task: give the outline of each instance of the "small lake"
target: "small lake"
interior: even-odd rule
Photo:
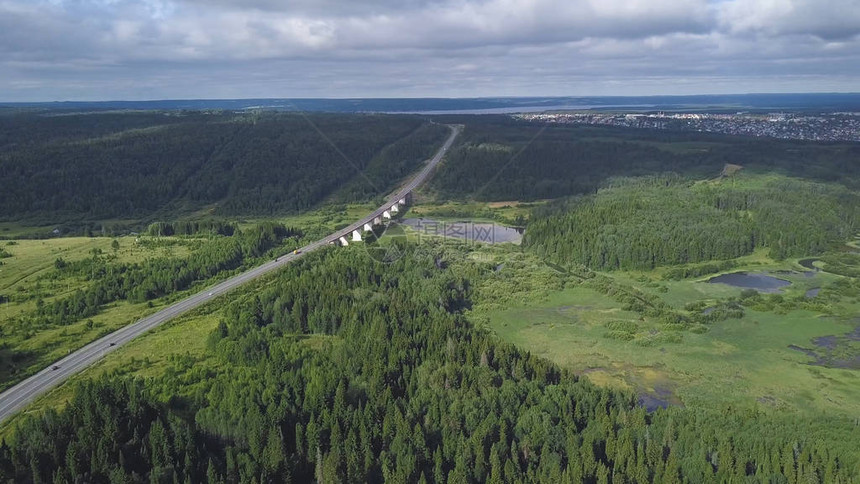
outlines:
[[[816,272],[820,270],[819,268],[814,265],[814,262],[818,260],[819,259],[811,258],[806,258],[808,259],[803,259],[798,261],[798,264],[805,268]]]
[[[813,298],[817,296],[819,294],[820,288],[811,288],[805,292],[805,297],[808,298]]]
[[[713,283],[720,283],[747,289],[754,289],[766,293],[781,293],[781,288],[792,284],[788,281],[761,273],[735,272],[737,273],[724,274],[710,279],[706,282]]]
[[[492,223],[484,223],[468,221],[440,221],[422,218],[405,218],[398,222],[413,229],[421,235],[447,237],[477,242],[495,244],[508,242],[518,244],[522,241],[523,229],[505,226]]]

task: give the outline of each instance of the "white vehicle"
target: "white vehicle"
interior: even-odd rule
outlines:
[[[213,296],[213,294],[214,293],[210,292],[209,291],[208,296]]]

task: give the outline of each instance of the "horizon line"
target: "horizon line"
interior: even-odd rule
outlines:
[[[295,101],[312,101],[316,100],[335,101],[376,100],[482,100],[505,99],[575,99],[598,98],[604,99],[611,98],[684,98],[707,97],[799,95],[860,95],[860,91],[793,91],[791,92],[749,92],[727,93],[676,94],[610,95],[530,95],[526,96],[508,95],[465,97],[424,96],[386,97],[264,97],[186,98],[176,97],[141,99],[119,99],[97,100],[79,99],[28,101],[10,101],[0,100],[0,105],[31,104],[99,103],[137,103],[183,101],[205,102],[210,101],[290,100]]]

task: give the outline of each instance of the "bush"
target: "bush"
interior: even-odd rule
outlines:
[[[611,321],[606,323],[605,325],[609,330],[614,331],[618,331],[635,333],[638,329],[638,325],[632,321],[627,321],[620,320],[616,321]]]
[[[634,339],[634,334],[626,331],[621,331],[614,330],[606,332],[603,336],[606,338],[618,340],[623,341],[629,341]]]

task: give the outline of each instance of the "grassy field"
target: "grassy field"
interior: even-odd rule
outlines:
[[[472,316],[485,321],[502,338],[549,359],[599,384],[631,389],[653,401],[698,407],[748,406],[783,411],[860,415],[860,370],[822,366],[804,350],[825,351],[813,341],[839,341],[839,348],[831,352],[849,358],[860,354],[860,343],[845,337],[857,327],[856,314],[860,314],[860,305],[855,299],[847,298],[834,306],[832,313],[797,309],[779,315],[776,311],[758,311],[747,308],[743,317],[712,323],[704,333],[679,331],[680,342],[644,344],[639,340],[625,341],[608,337],[609,324],[631,324],[651,332],[666,331],[658,322],[634,312],[621,310],[617,301],[585,285],[569,284],[566,288],[532,299],[524,298],[503,307],[478,304]],[[681,308],[693,301],[711,302],[740,295],[741,289],[721,284],[710,284],[702,280],[664,281],[655,273],[610,273],[609,277],[647,293],[656,295],[674,307]],[[807,289],[825,286],[840,277],[819,272],[811,278],[801,274],[778,274],[794,283],[785,290],[785,299],[804,294]],[[795,262],[770,262],[760,252],[743,259],[741,266],[732,270],[797,270]]]
[[[6,222],[0,222],[0,237],[7,239],[14,239],[30,233],[34,231],[34,227],[27,226],[16,222],[4,221]],[[52,228],[41,227],[40,230],[48,231],[52,230]]]
[[[138,262],[148,258],[167,256],[183,257],[190,252],[190,239],[173,239],[178,243],[157,245],[139,243],[139,237],[127,236],[114,239],[105,237],[73,237],[38,240],[20,240],[0,241],[0,247],[9,252],[13,257],[4,258],[0,267],[0,294],[11,296],[17,293],[44,294],[46,300],[64,295],[81,287],[82,281],[69,279],[48,281],[45,277],[53,271],[55,259],[61,258],[67,262],[71,262],[91,257],[95,249],[106,255],[115,256],[115,262]],[[0,308],[0,319],[8,318],[20,312],[33,309],[35,301],[31,300],[21,304],[10,303]],[[115,252],[111,249],[112,240],[117,240],[120,248]],[[172,238],[161,238],[168,241]]]
[[[4,365],[3,376],[0,388],[6,388],[23,375],[30,374],[67,355],[70,351],[159,309],[174,300],[175,295],[148,303],[131,303],[122,301],[106,305],[98,315],[61,326],[52,325],[24,326],[23,316],[33,313],[40,302],[47,303],[65,297],[91,283],[85,277],[58,272],[54,262],[59,258],[71,262],[93,257],[94,251],[112,262],[137,262],[156,257],[184,257],[203,241],[194,239],[133,237],[129,236],[114,239],[102,237],[75,237],[35,240],[0,241],[1,246],[12,256],[3,258],[0,267],[0,294],[5,302],[0,303],[0,356],[12,365]],[[115,239],[120,245],[116,250],[111,246]]]
[[[315,240],[329,234],[335,230],[344,227],[373,212],[380,205],[373,203],[358,203],[354,204],[337,204],[325,205],[315,210],[296,215],[284,216],[272,218],[243,218],[239,224],[240,228],[257,224],[261,222],[274,221],[290,227],[299,227],[303,230],[308,241]]]
[[[138,377],[145,378],[163,375],[176,358],[181,358],[195,365],[206,366],[204,353],[207,336],[217,326],[220,316],[219,305],[215,303],[203,307],[180,317],[164,325],[118,349],[85,371],[73,377],[66,383],[43,395],[36,400],[23,411],[0,425],[0,438],[7,437],[10,430],[21,417],[30,414],[37,414],[49,408],[58,409],[64,406],[72,397],[77,383],[83,380],[97,378],[103,375],[133,374]]]
[[[55,261],[60,258],[67,262],[82,260],[93,256],[93,251],[99,251],[114,262],[139,262],[148,258],[165,257],[183,257],[190,253],[195,242],[191,239],[163,238],[158,243],[144,243],[139,237],[127,236],[114,239],[103,237],[74,237],[39,240],[24,240],[0,241],[0,246],[12,255],[0,261],[0,294],[9,300],[0,304],[0,328],[12,318],[34,310],[38,299],[48,302],[66,296],[87,285],[88,281],[78,277],[50,277],[56,273]],[[113,240],[119,242],[119,248],[115,252],[111,247]]]
[[[467,219],[477,222],[496,222],[511,226],[523,226],[527,220],[532,209],[546,201],[530,202],[509,201],[499,202],[453,201],[436,201],[430,196],[419,194],[417,198],[418,203],[410,208],[408,217],[423,217],[446,221],[453,221]]]
[[[808,277],[804,268],[797,263],[797,259],[776,262],[767,257],[767,249],[758,249],[753,254],[735,259],[738,265],[730,269],[691,279],[678,281],[664,279],[664,275],[671,267],[661,267],[651,271],[623,271],[609,273],[614,279],[633,285],[642,291],[657,295],[664,301],[677,308],[681,308],[691,301],[710,301],[739,295],[741,290],[724,284],[706,284],[707,280],[722,274],[744,271],[776,273],[776,277],[790,281],[791,285],[784,288],[783,293],[788,298],[804,295],[807,290],[824,286],[839,279],[841,277],[825,272],[818,272],[812,277]]]

